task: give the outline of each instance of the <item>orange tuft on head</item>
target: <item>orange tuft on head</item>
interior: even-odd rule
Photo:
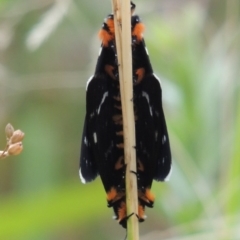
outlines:
[[[143,33],[145,28],[143,24],[141,23],[137,23],[139,24],[136,24],[133,30],[132,35],[136,37],[138,42],[142,40],[143,36]]]
[[[105,21],[104,26],[99,32],[99,37],[101,40],[104,47],[107,47],[110,41],[114,40],[115,37],[114,32],[115,31],[114,28],[114,22],[112,18],[107,18]]]
[[[114,36],[115,31],[114,24],[114,20],[112,18],[108,18],[106,23],[109,29],[109,32]]]
[[[114,38],[110,33],[103,29],[100,30],[98,35],[101,40],[104,47],[107,47],[109,43],[109,41],[113,40]]]

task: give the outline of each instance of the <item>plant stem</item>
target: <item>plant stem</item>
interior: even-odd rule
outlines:
[[[133,105],[133,95],[132,72],[132,58],[131,35],[131,17],[130,0],[124,0],[120,1],[116,0],[112,0],[113,6],[115,30],[115,35],[118,59],[119,69],[119,77],[121,98],[122,108],[123,122],[124,144],[124,156],[126,167],[126,200],[127,216],[133,214],[127,221],[127,234],[128,240],[139,240],[139,230],[138,219],[136,214],[138,214],[138,204],[137,185],[137,181],[136,174],[131,173],[136,171],[136,160],[135,125]]]

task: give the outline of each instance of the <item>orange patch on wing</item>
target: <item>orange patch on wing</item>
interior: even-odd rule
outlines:
[[[141,161],[138,159],[137,162],[138,166],[137,164],[137,169],[140,171],[144,171],[144,167]]]
[[[117,101],[121,101],[121,97],[119,96],[113,96],[113,99]]]
[[[124,161],[123,163],[124,157],[122,156],[120,157],[119,157],[115,165],[115,169],[117,170],[121,169],[124,165]]]
[[[133,30],[132,35],[135,36],[136,36],[138,42],[139,42],[141,41],[143,37],[143,33],[145,28],[143,24],[141,23],[137,23],[139,24],[136,24]]]
[[[114,66],[107,64],[106,64],[104,68],[105,72],[113,79],[116,80],[116,79],[113,73],[114,69]]]
[[[118,114],[119,115],[114,115],[112,118],[112,119],[116,125],[122,125],[123,124],[122,115]]]
[[[143,68],[138,68],[135,73],[137,76],[138,77],[136,82],[135,83],[135,84],[139,84],[142,80],[145,74],[145,69]]]
[[[117,134],[115,135],[119,136],[123,136],[123,131],[120,131],[115,133]]]
[[[117,148],[123,149],[124,148],[124,144],[122,143],[118,144],[116,144]]]
[[[119,110],[122,110],[121,104],[120,106],[116,105],[113,106]]]

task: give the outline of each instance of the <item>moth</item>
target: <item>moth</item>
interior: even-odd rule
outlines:
[[[105,20],[99,33],[99,36],[102,42],[94,75],[87,81],[86,100],[86,112],[85,121],[83,129],[79,172],[82,183],[92,182],[99,175],[100,175],[107,197],[108,207],[112,207],[115,213],[115,217],[122,226],[126,229],[126,222],[128,218],[126,211],[126,194],[125,181],[126,167],[124,160],[123,127],[121,100],[119,81],[117,56],[115,40],[115,32],[113,15],[109,14]],[[145,206],[152,208],[155,198],[151,190],[153,180],[160,181],[165,181],[169,175],[171,168],[171,155],[169,138],[162,105],[162,92],[160,82],[156,75],[154,74],[143,37],[144,26],[137,15],[132,15],[131,20],[132,42],[133,97],[136,139],[136,173],[138,189],[138,218],[141,223],[145,218]],[[135,7],[132,2],[132,13]]]

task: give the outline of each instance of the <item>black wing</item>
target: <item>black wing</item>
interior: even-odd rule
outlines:
[[[105,79],[100,77],[93,76],[88,82],[86,98],[86,104],[87,102],[86,110],[86,114],[84,126],[83,130],[82,141],[80,161],[80,170],[79,172],[81,180],[84,183],[89,182],[93,180],[97,177],[98,173],[98,166],[95,151],[97,141],[97,137],[96,128],[98,112],[101,107],[102,101],[104,101],[108,94],[108,90]]]
[[[109,42],[108,46],[101,49],[96,68],[94,77],[90,79],[87,87],[86,108],[87,108],[83,135],[80,162],[80,176],[83,182],[88,182],[94,180],[99,173],[101,177],[105,190],[108,194],[112,187],[122,189],[124,189],[124,184],[123,177],[125,170],[123,155],[123,137],[121,133],[122,129],[122,120],[121,105],[119,91],[119,86],[115,51],[115,47],[113,43]]]
[[[141,41],[137,41],[140,37],[133,37],[133,51],[132,49],[133,61],[134,94],[134,98],[136,125],[136,144],[138,168],[139,179],[138,184],[140,188],[151,188],[152,180],[160,181],[164,181],[170,172],[171,166],[171,154],[168,134],[162,106],[162,92],[159,80],[154,74],[152,68],[143,37]],[[132,25],[136,27],[141,24],[138,16],[134,16],[132,19]]]
[[[168,175],[170,171],[171,167],[171,154],[168,134],[164,115],[162,107],[162,93],[159,81],[153,73],[151,75],[144,77],[141,83],[136,86],[136,105],[138,117],[136,124],[137,154],[145,167],[148,168],[144,172],[145,177],[143,178],[146,181],[145,186],[151,186],[151,178],[152,178],[158,181],[164,181]]]

